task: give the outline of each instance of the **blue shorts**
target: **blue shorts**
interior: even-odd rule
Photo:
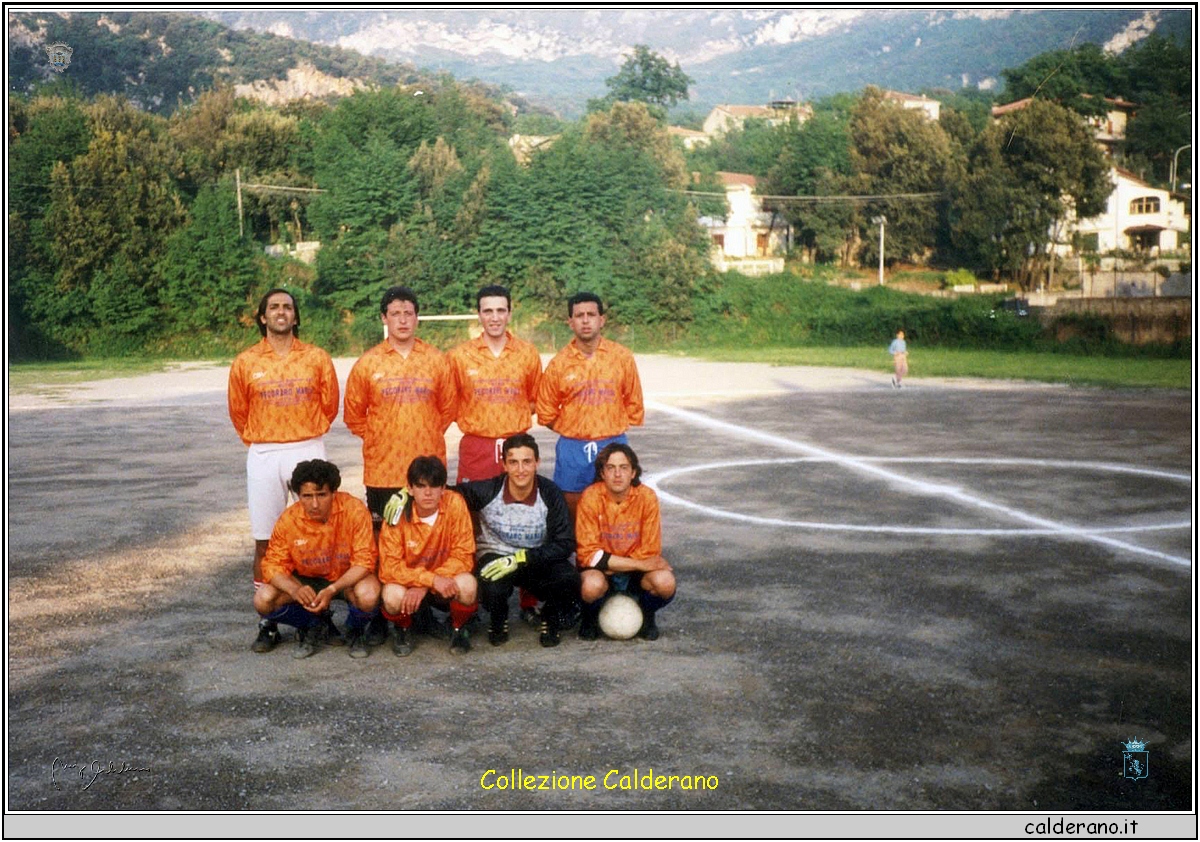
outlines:
[[[553,481],[564,493],[580,493],[596,480],[594,461],[600,449],[613,442],[628,444],[627,436],[623,433],[617,436],[598,440],[573,439],[560,436],[556,445]]]

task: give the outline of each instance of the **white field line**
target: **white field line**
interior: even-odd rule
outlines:
[[[731,434],[781,449],[816,457],[882,480],[904,491],[949,499],[963,505],[1001,515],[1035,526],[1047,534],[1095,543],[1191,568],[1191,558],[1176,556],[1139,546],[1082,528],[1061,523],[987,500],[965,491],[960,487],[928,482],[904,476],[865,460],[840,454],[815,446],[712,418],[696,412],[653,401],[646,401],[647,408],[673,416],[690,423]],[[983,529],[969,534],[988,534]],[[1172,473],[1171,478],[1180,478]]]

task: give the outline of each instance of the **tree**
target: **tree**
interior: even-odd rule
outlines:
[[[942,194],[956,169],[955,147],[938,123],[927,120],[922,113],[886,100],[879,89],[868,87],[852,113],[849,124],[853,192],[865,195]],[[870,265],[878,260],[878,238],[869,235],[868,220],[881,214],[887,217],[887,253],[891,260],[922,259],[933,251],[938,239],[939,209],[937,196],[873,200],[864,205],[858,218],[863,242],[859,258]]]
[[[226,180],[219,185],[202,188],[190,210],[190,222],[171,235],[166,244],[163,258],[156,268],[162,284],[161,299],[167,309],[166,316],[168,321],[187,333],[205,332],[219,334],[236,325],[239,314],[244,311],[258,280],[256,249],[249,240],[239,236],[233,185]]]
[[[615,102],[639,101],[653,107],[661,114],[680,101],[689,99],[688,86],[694,81],[684,73],[677,62],[673,66],[664,58],[644,45],[635,45],[633,54],[627,57],[616,75],[604,81],[610,92],[605,98],[589,101],[589,111],[604,111]]]
[[[974,267],[985,272],[1010,274],[1024,288],[1030,285],[1047,258],[1053,234],[1069,214],[1085,219],[1102,213],[1112,188],[1108,165],[1080,116],[1054,103],[1036,99],[1025,108],[1006,115],[982,133],[970,153],[967,176],[956,184],[953,198],[952,235],[960,255]]]

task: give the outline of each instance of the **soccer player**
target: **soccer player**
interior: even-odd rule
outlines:
[[[530,430],[542,368],[540,356],[532,344],[514,336],[508,328],[511,318],[511,296],[508,289],[498,284],[481,288],[477,295],[477,310],[482,332],[478,338],[460,344],[446,354],[454,376],[457,402],[457,425],[463,434],[459,447],[456,482],[489,479],[503,474],[502,443],[509,436]],[[537,599],[522,589],[520,595],[521,616],[528,621],[537,621]]]
[[[541,646],[551,647],[559,645],[562,614],[579,595],[579,571],[568,561],[575,544],[570,513],[561,491],[554,483],[538,474],[539,452],[537,441],[525,432],[506,439],[501,447],[506,473],[490,480],[467,482],[458,487],[471,511],[477,514],[479,525],[476,559],[481,601],[490,615],[489,642],[496,647],[508,641],[508,601],[514,587],[520,586],[544,601],[540,639]]]
[[[368,657],[364,631],[371,617],[377,613],[381,587],[376,576],[376,551],[370,514],[362,501],[340,490],[341,477],[337,466],[317,458],[299,463],[292,473],[291,486],[299,500],[284,511],[272,532],[262,571],[268,582],[255,592],[254,606],[262,617],[294,626],[297,630],[296,659],[313,655],[317,641],[324,637],[331,600],[339,598],[349,602],[347,626],[350,657]]]
[[[639,601],[643,614],[643,624],[638,635],[650,641],[659,637],[655,614],[673,599],[677,587],[671,566],[661,555],[661,523],[659,502],[654,491],[641,483],[641,469],[637,456],[627,444],[613,443],[603,448],[596,458],[594,483],[583,492],[576,517],[577,560],[582,572],[581,592],[583,607],[579,635],[582,639],[593,640],[599,636],[598,615],[604,600],[611,591],[625,592]]]
[[[389,499],[406,485],[409,463],[418,455],[434,455],[446,462],[445,432],[454,417],[453,379],[444,354],[416,337],[419,309],[416,294],[407,287],[393,286],[384,292],[380,307],[381,319],[387,330],[387,338],[363,354],[353,367],[347,379],[343,417],[350,432],[363,439],[363,481],[366,488],[366,499],[377,532],[382,521],[382,512]]]
[[[559,433],[555,454],[554,481],[563,491],[573,516],[581,493],[592,482],[595,473],[593,463],[599,449],[612,442],[627,443],[626,429],[643,424],[644,410],[641,385],[633,355],[626,347],[601,337],[605,321],[603,302],[591,292],[579,292],[568,300],[568,323],[575,337],[549,363],[540,383],[536,408],[539,422]]]
[[[238,435],[247,446],[247,486],[249,515],[255,546],[252,577],[256,591],[266,582],[261,566],[275,525],[289,501],[289,485],[294,467],[301,461],[326,457],[324,437],[338,413],[339,391],[337,376],[328,352],[298,339],[301,315],[293,295],[283,288],[275,288],[262,295],[255,319],[263,339],[237,356],[231,366],[228,383],[228,413]],[[281,639],[275,622],[263,619],[252,650],[261,653],[271,651]]]
[[[477,585],[473,574],[475,545],[471,515],[462,497],[446,489],[447,473],[444,463],[437,456],[422,456],[414,459],[408,467],[406,492],[393,497],[385,507],[386,518],[379,535],[379,577],[382,584],[383,616],[394,624],[393,651],[397,656],[407,656],[413,651],[412,618],[426,601],[449,612],[452,629],[450,649],[453,654],[464,654],[471,648],[466,625],[476,612]]]

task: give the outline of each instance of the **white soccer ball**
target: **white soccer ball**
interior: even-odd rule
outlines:
[[[643,621],[642,611],[637,601],[627,595],[618,593],[610,596],[602,607],[599,614],[599,627],[608,638],[622,640],[629,639],[635,636],[641,628]]]

